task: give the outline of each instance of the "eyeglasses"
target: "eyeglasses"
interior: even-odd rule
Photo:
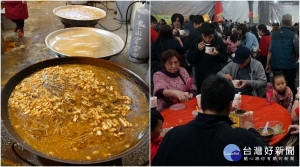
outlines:
[[[177,61],[173,62],[167,62],[167,65],[170,66],[175,65],[179,65],[179,62]]]

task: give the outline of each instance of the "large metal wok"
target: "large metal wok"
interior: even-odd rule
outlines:
[[[46,37],[45,42],[48,48],[49,47],[52,51],[57,52],[59,56],[77,56],[75,55],[70,55],[70,53],[64,53],[60,51],[53,47],[57,41],[62,39],[61,38],[62,34],[69,33],[74,33],[78,32],[87,33],[91,33],[100,39],[106,39],[112,42],[111,48],[108,48],[112,51],[110,53],[106,52],[103,55],[100,51],[99,54],[101,55],[90,55],[87,57],[102,58],[108,59],[108,58],[121,52],[125,44],[121,37],[115,34],[108,31],[94,28],[82,27],[74,27],[72,28],[67,28],[55,31],[51,33]],[[84,51],[89,48],[83,46],[78,48],[80,51]],[[84,41],[79,41],[79,43],[82,42],[88,44],[89,44],[90,41],[88,39]],[[72,47],[66,45],[62,47],[70,47],[68,48]],[[108,49],[106,48],[105,48],[103,45],[103,49]]]
[[[130,85],[132,86],[134,85],[138,87],[139,91],[143,94],[148,102],[149,88],[147,83],[141,78],[137,75],[129,70],[121,66],[106,60],[92,58],[80,57],[64,57],[62,58],[56,58],[43,61],[32,65],[22,70],[13,76],[7,83],[3,88],[1,96],[1,118],[6,130],[12,137],[15,141],[19,143],[22,147],[39,156],[48,159],[59,162],[71,164],[85,164],[102,163],[112,161],[132,152],[140,147],[146,143],[149,138],[149,128],[147,127],[140,135],[141,138],[135,145],[121,153],[115,156],[105,159],[89,161],[75,161],[63,160],[52,157],[49,156],[36,150],[30,146],[23,140],[20,137],[16,132],[10,122],[8,112],[8,100],[10,96],[16,85],[18,85],[22,80],[30,75],[35,72],[48,67],[53,66],[65,64],[80,64],[91,65],[108,68],[109,69],[117,72],[125,76],[130,82],[123,83],[126,87],[129,86],[129,89],[126,89],[127,93],[131,92],[134,101],[138,99],[134,99],[136,92],[132,92],[130,89]],[[139,111],[138,110],[139,114],[144,114],[148,115],[148,111]]]
[[[61,22],[68,25],[68,26],[77,27],[85,27],[94,26],[98,23],[100,19],[105,17],[106,16],[106,12],[101,9],[95,7],[80,5],[66,5],[68,6],[63,6],[55,8],[53,11],[54,14],[60,18]],[[59,11],[66,10],[70,11],[74,10],[74,9],[82,11],[90,11],[95,13],[99,13],[99,17],[95,18],[86,18],[82,19],[78,18],[72,18],[64,16],[58,15]]]

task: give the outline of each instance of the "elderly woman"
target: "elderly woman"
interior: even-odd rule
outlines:
[[[193,97],[195,92],[196,92],[196,88],[193,82],[185,68],[180,67],[181,57],[176,50],[169,49],[162,54],[161,64],[163,68],[162,70],[155,73],[153,77],[154,89],[154,95],[158,97],[157,106],[157,111],[161,111],[167,108],[173,104],[177,99],[181,102],[187,101]]]
[[[255,52],[258,47],[259,46],[258,41],[255,35],[249,32],[249,31],[246,25],[244,24],[240,24],[237,28],[239,36],[241,41],[240,42],[241,46],[246,47],[251,51],[254,51]]]

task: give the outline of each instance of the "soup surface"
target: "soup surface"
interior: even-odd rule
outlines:
[[[105,68],[87,65],[61,65],[46,68],[34,73],[20,82],[15,88],[11,94],[8,103],[8,111],[10,122],[20,137],[33,148],[43,153],[53,157],[65,160],[82,161],[105,159],[121,153],[136,144],[143,136],[147,131],[149,120],[149,116],[148,103],[145,96],[133,82],[129,80],[124,76],[118,73]]]
[[[56,14],[61,17],[70,19],[75,20],[94,20],[99,19],[104,17],[104,13],[100,12],[101,11],[91,9],[89,8],[85,8],[74,6],[68,6],[68,8],[63,8],[56,11]]]
[[[93,31],[79,30],[72,30],[74,31],[69,31],[58,34],[55,38],[51,39],[50,44],[52,48],[53,49],[58,52],[65,55],[72,56],[76,56],[97,57],[102,57],[110,55],[116,53],[119,48],[118,46],[113,45],[113,41],[110,37],[102,35],[102,36],[97,33]]]

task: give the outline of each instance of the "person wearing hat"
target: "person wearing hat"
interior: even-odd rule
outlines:
[[[233,57],[233,62],[231,62],[225,66],[222,70],[217,73],[217,75],[225,78],[228,80],[238,80],[240,81],[236,82],[233,83],[236,89],[236,92],[242,92],[243,95],[249,95],[258,96],[258,90],[261,88],[265,87],[267,81],[264,69],[262,65],[259,61],[256,60],[251,58],[250,54],[251,54],[250,50],[246,47],[240,47],[236,50],[235,55],[234,59]]]

